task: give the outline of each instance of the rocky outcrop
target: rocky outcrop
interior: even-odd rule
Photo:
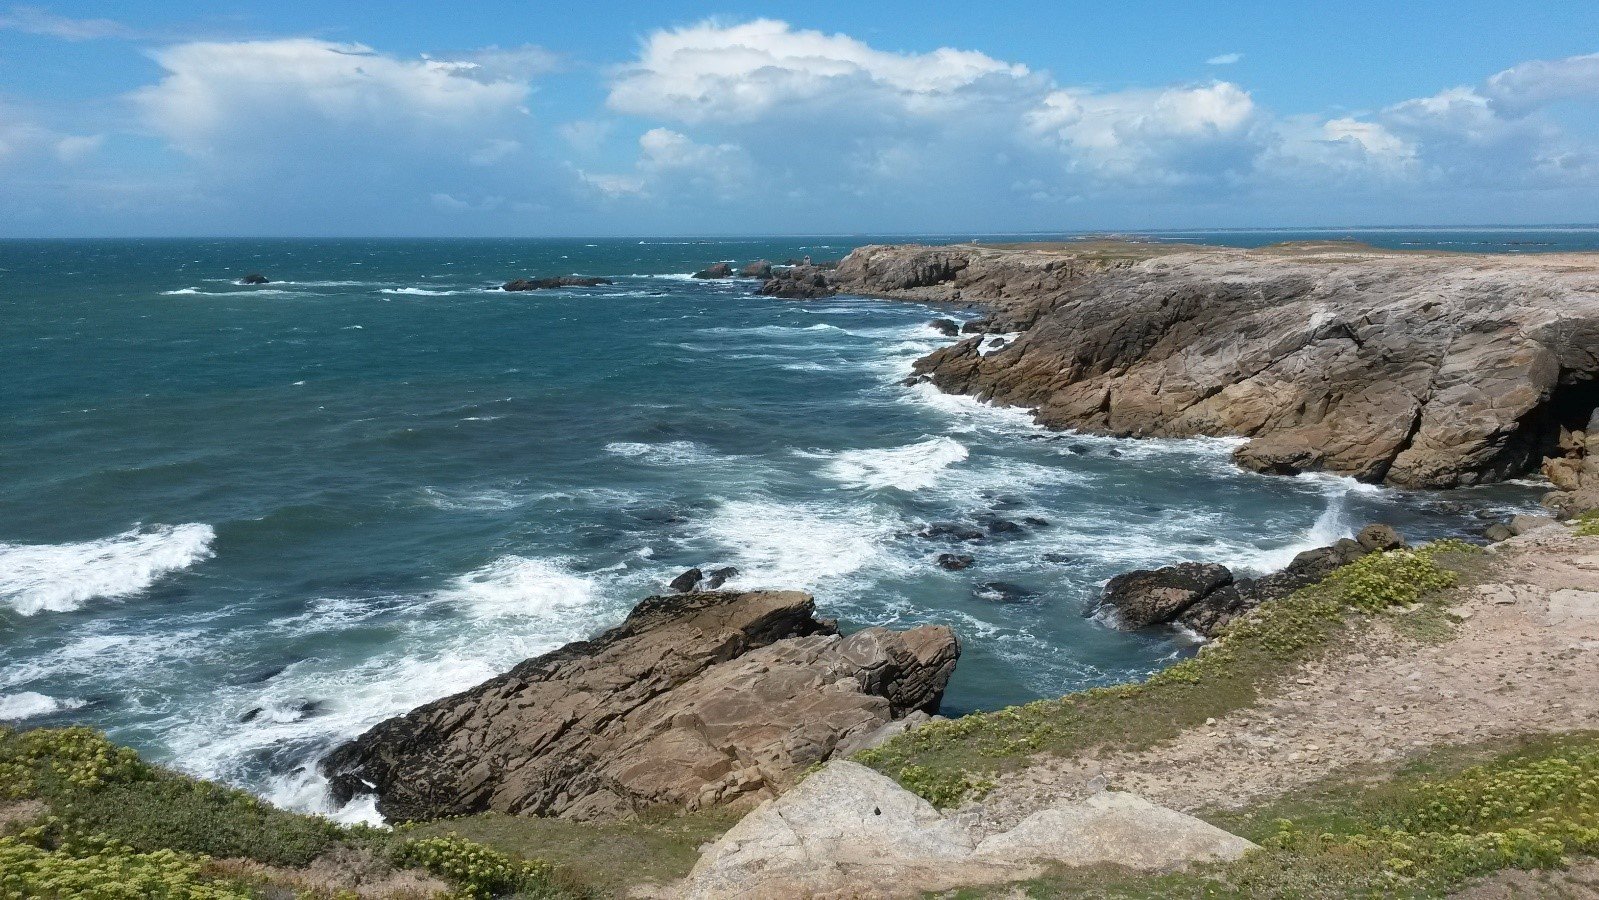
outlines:
[[[761,259],[749,263],[739,269],[738,273],[740,277],[765,279],[771,277],[773,270],[773,265],[769,260]]]
[[[714,279],[723,279],[732,277],[733,271],[730,264],[723,262],[719,262],[693,273],[692,278],[709,280]]]
[[[870,246],[852,252],[826,281],[833,291],[895,298],[979,304],[989,313],[988,331],[1023,333],[1004,349],[983,353],[972,339],[935,351],[916,367],[942,389],[1033,409],[1043,425],[1120,436],[1244,436],[1238,462],[1266,473],[1330,470],[1368,481],[1420,487],[1446,487],[1495,481],[1535,471],[1566,434],[1585,428],[1599,401],[1599,254],[1472,255],[1387,252],[1352,244],[1297,245],[1253,250],[1099,243],[1038,248]]]
[[[828,277],[828,271],[817,266],[806,264],[774,270],[770,279],[765,282],[760,290],[760,294],[786,299],[814,299],[831,296],[838,292]]]
[[[1390,525],[1374,524],[1363,529],[1354,539],[1342,539],[1331,545],[1301,552],[1283,570],[1256,578],[1238,578],[1226,567],[1218,564],[1184,563],[1153,570],[1136,570],[1111,578],[1094,608],[1112,610],[1115,621],[1128,629],[1162,625],[1180,625],[1210,638],[1235,617],[1264,603],[1279,599],[1324,579],[1335,570],[1370,553],[1402,548],[1406,543]]]
[[[557,276],[541,278],[518,278],[503,284],[502,291],[523,291],[562,288],[567,287],[588,287],[611,284],[611,280],[599,277],[579,276]]]
[[[379,812],[394,820],[424,819],[486,811],[593,819],[667,805],[686,809],[769,797],[790,786],[804,769],[830,758],[838,745],[915,711],[936,712],[960,649],[950,629],[929,625],[901,632],[874,627],[842,637],[831,622],[815,618],[813,598],[799,592],[722,592],[647,598],[623,624],[590,641],[577,642],[531,660],[471,690],[427,704],[404,716],[388,720],[329,754],[320,764],[339,799],[376,793]]]
[[[1102,792],[1080,802],[1065,803],[1033,813],[1010,831],[989,835],[962,819],[943,816],[928,803],[877,772],[853,762],[837,761],[803,781],[798,787],[750,813],[704,852],[681,889],[689,900],[736,897],[752,900],[823,896],[860,897],[911,897],[968,886],[1000,883],[1034,877],[1050,866],[1118,865],[1147,872],[1171,871],[1194,863],[1238,859],[1255,845],[1199,820],[1124,793]]]

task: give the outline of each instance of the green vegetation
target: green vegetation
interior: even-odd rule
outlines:
[[[456,836],[519,858],[530,848],[536,848],[539,858],[555,865],[562,877],[581,880],[584,885],[603,894],[623,895],[633,885],[644,883],[664,884],[685,877],[699,857],[698,847],[716,839],[736,822],[742,813],[716,808],[683,814],[665,809],[644,813],[635,819],[601,823],[583,823],[555,818],[524,817],[490,813],[405,826],[404,833],[412,837]]]
[[[1577,518],[1577,525],[1576,534],[1583,537],[1594,536],[1599,536],[1599,509],[1583,511]]]
[[[1259,608],[1230,624],[1221,637],[1198,655],[1156,673],[1144,682],[1097,689],[921,727],[855,758],[893,777],[937,806],[948,807],[987,792],[996,773],[1022,765],[1031,754],[1045,752],[1067,755],[1096,747],[1146,748],[1188,728],[1248,705],[1279,683],[1287,672],[1328,649],[1369,616],[1429,600],[1457,583],[1458,572],[1478,549],[1458,541],[1439,541],[1421,548],[1368,555],[1313,586]]]
[[[1192,872],[1149,877],[1109,869],[1063,872],[1026,884],[1025,896],[1044,898],[1255,898],[1442,897],[1477,877],[1508,869],[1559,869],[1574,857],[1599,855],[1599,734],[1582,733],[1532,740],[1515,749],[1493,748],[1484,762],[1480,752],[1445,751],[1427,757],[1386,782],[1342,782],[1248,812],[1208,816],[1213,822],[1255,840],[1263,848],[1236,862],[1210,866]],[[960,896],[984,896],[969,890]]]
[[[269,897],[343,900],[354,886],[416,870],[439,877],[455,897],[483,900],[490,897],[577,898],[585,893],[568,885],[551,864],[517,859],[461,838],[422,838],[363,827],[345,828],[321,818],[280,811],[245,792],[194,779],[149,764],[91,729],[78,727],[15,732],[0,728],[0,898],[50,898],[54,900],[119,900],[137,898],[200,900]],[[397,881],[406,896],[437,894],[436,883],[418,875]]]

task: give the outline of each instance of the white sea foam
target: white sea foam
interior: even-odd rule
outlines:
[[[464,511],[481,510],[509,510],[528,503],[533,498],[506,490],[489,488],[473,490],[449,491],[425,487],[420,493],[424,502],[439,509]],[[499,417],[469,417],[466,421],[491,419]]]
[[[592,579],[572,573],[559,561],[508,555],[495,560],[490,564],[456,579],[438,595],[439,599],[456,604],[473,617],[484,618],[507,616],[545,615],[564,608],[585,606],[594,600],[597,588]]]
[[[0,695],[0,721],[17,721],[81,707],[85,705],[85,701],[74,698],[59,699],[33,691],[24,691],[13,694]]]
[[[613,442],[604,446],[605,452],[618,456],[629,458],[636,458],[655,464],[677,465],[704,462],[715,455],[710,449],[691,441],[672,441],[657,443],[635,442]]]
[[[909,492],[920,490],[936,484],[943,470],[968,458],[967,447],[952,438],[942,436],[899,447],[872,449],[847,450],[825,455],[831,457],[831,462],[821,470],[824,476],[847,485],[872,489],[893,488]]]
[[[830,594],[839,592],[838,580],[867,568],[880,575],[905,569],[908,561],[894,557],[886,546],[902,523],[888,520],[868,506],[825,506],[817,504],[787,504],[765,499],[723,501],[715,513],[697,526],[702,535],[732,554],[732,562],[741,570],[734,582],[742,586],[806,590],[829,585]]]
[[[391,295],[426,296],[449,296],[480,292],[473,290],[458,290],[454,289],[438,290],[410,287],[402,287],[398,288],[383,288],[380,293]]]
[[[193,523],[183,525],[136,528],[114,536],[93,541],[48,545],[0,544],[0,600],[24,615],[77,609],[90,600],[122,598],[143,592],[164,575],[179,571],[210,557],[215,534],[209,525]]]

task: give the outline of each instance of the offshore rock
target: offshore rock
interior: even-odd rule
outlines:
[[[270,283],[269,279],[258,273],[251,273],[240,279],[238,283],[242,285],[261,285]]]
[[[526,661],[482,685],[386,721],[326,756],[320,765],[341,802],[357,794],[376,794],[378,811],[395,820],[414,820],[487,811],[584,819],[618,816],[662,805],[688,809],[768,798],[789,787],[806,768],[830,758],[841,743],[916,711],[935,713],[960,651],[956,637],[947,627],[925,626],[901,632],[874,627],[842,637],[831,622],[815,618],[813,598],[800,592],[720,592],[648,598],[616,629]]]
[[[587,287],[611,284],[611,280],[599,277],[579,276],[557,276],[541,278],[518,278],[503,284],[502,291],[523,291],[562,288],[563,287]]]
[[[718,262],[694,273],[692,277],[698,279],[722,279],[732,277],[733,271],[730,265],[725,262]]]
[[[1561,456],[1562,433],[1585,432],[1599,400],[1599,254],[1458,254],[1385,251],[1350,243],[1297,244],[1251,250],[1121,242],[1086,242],[1035,246],[866,246],[851,252],[828,281],[836,292],[981,305],[992,321],[987,330],[1022,335],[1004,349],[983,353],[972,339],[935,351],[915,366],[941,389],[1033,409],[1042,425],[1116,436],[1240,436],[1248,439],[1235,456],[1246,467],[1279,475],[1323,469],[1368,481],[1420,487],[1447,487],[1497,481],[1536,471],[1547,455],[1570,459],[1549,474],[1568,492],[1599,483],[1599,454],[1589,464],[1586,444]]]
[[[760,294],[786,299],[813,299],[831,296],[837,292],[828,275],[828,270],[808,264],[774,270],[772,277],[765,282],[760,290]]]
[[[740,269],[738,273],[741,277],[766,279],[771,277],[773,269],[772,263],[764,258],[747,264]]]

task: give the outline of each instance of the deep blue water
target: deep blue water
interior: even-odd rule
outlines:
[[[1172,634],[1121,634],[1082,614],[1103,579],[1126,569],[1197,558],[1264,570],[1370,520],[1392,521],[1418,537],[1455,532],[1536,495],[1528,486],[1407,495],[1329,477],[1267,478],[1233,468],[1225,441],[1126,441],[1042,433],[1023,414],[899,384],[913,360],[944,342],[926,323],[944,310],[848,297],[809,303],[759,298],[751,281],[695,282],[682,274],[717,259],[837,257],[871,237],[725,241],[474,241],[252,240],[0,242],[0,716],[37,724],[89,722],[161,759],[307,809],[324,802],[306,763],[339,738],[618,621],[635,602],[690,565],[737,565],[736,587],[804,588],[847,627],[951,623],[966,646],[947,704],[954,711],[991,707],[1141,675],[1185,650]],[[951,548],[914,535],[930,522],[977,523],[996,516],[1024,524],[1020,534],[962,547],[979,561],[964,573],[939,570],[932,557]],[[1394,246],[1450,245],[1528,251],[1523,232],[1350,234]],[[613,286],[514,294],[492,289],[512,276],[575,273],[615,276]],[[1599,246],[1592,232],[1542,232],[1541,250]],[[1262,243],[1259,235],[1173,233],[1171,239]],[[275,282],[251,289],[233,281],[256,270]],[[1271,240],[1343,235],[1270,233]]]

